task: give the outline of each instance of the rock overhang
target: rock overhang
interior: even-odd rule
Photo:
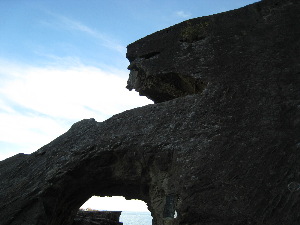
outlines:
[[[196,18],[185,21],[145,37],[127,46],[127,52],[126,56],[131,64],[127,67],[130,71],[127,87],[130,90],[135,89],[140,95],[145,96],[157,103],[192,94],[201,94],[209,83],[218,83],[220,76],[226,76],[227,82],[240,82],[241,79],[249,79],[245,76],[244,78],[240,75],[246,67],[255,67],[255,64],[263,63],[261,57],[257,57],[258,54],[264,55],[263,51],[270,51],[271,47],[267,43],[271,38],[272,42],[280,42],[281,37],[286,34],[273,25],[277,22],[272,20],[279,20],[280,16],[271,16],[273,12],[282,13],[288,13],[283,9],[296,1],[287,1],[283,3],[277,0],[265,0],[242,8],[210,16]],[[279,8],[274,11],[271,8]],[[267,56],[271,54],[270,52],[265,54]]]

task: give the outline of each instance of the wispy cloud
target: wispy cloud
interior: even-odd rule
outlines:
[[[184,19],[189,18],[193,15],[192,14],[188,12],[180,11],[176,11],[175,14],[177,17],[184,18]]]
[[[57,14],[50,12],[47,13],[57,20],[58,24],[52,21],[51,22],[47,21],[47,22],[43,21],[43,23],[49,25],[53,24],[56,28],[58,27],[62,27],[63,29],[70,30],[78,31],[97,39],[99,43],[108,48],[119,52],[123,54],[127,53],[126,52],[126,46],[124,46],[117,40],[102,32],[92,28],[85,24],[80,21],[73,19]]]
[[[153,102],[144,97],[139,97],[137,92],[130,92],[125,88],[126,84],[126,78],[119,77],[120,73],[127,73],[127,71],[121,71],[117,72],[105,71],[98,68],[74,62],[68,67],[66,65],[60,66],[58,65],[46,67],[25,66],[12,63],[7,63],[0,59],[0,74],[6,74],[6,76],[0,76],[0,149],[0,153],[5,150],[1,144],[1,142],[14,144],[20,146],[24,146],[22,152],[30,153],[47,143],[67,130],[76,121],[86,118],[94,118],[98,121],[102,121],[117,113]]]

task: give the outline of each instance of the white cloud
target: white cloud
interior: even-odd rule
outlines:
[[[16,155],[18,153],[10,152],[6,153],[8,152],[0,152],[0,161],[1,161],[12,156]]]
[[[13,113],[0,113],[0,122],[1,126],[0,131],[0,142],[12,143],[16,144],[23,145],[25,149],[29,147],[35,147],[34,143],[38,144],[40,148],[43,144],[46,144],[52,140],[52,139],[66,131],[66,127],[54,119],[50,118],[46,118],[41,116],[29,115],[22,115],[20,111],[20,113],[15,112]],[[38,149],[29,149],[25,151],[26,153],[31,152]],[[3,151],[9,151],[9,149],[0,149]]]
[[[94,118],[98,121],[102,121],[114,115],[123,111],[148,104],[152,102],[145,97],[141,97],[135,92],[130,92],[125,88],[126,84],[126,79],[119,76],[120,75],[124,77],[127,71],[105,71],[98,68],[79,64],[68,67],[64,66],[60,67],[58,65],[44,68],[40,67],[26,66],[10,63],[6,63],[0,60],[0,153],[14,150],[1,148],[1,142],[15,144],[19,146],[25,146],[21,152],[30,153],[36,150],[43,145],[46,144],[64,132],[75,122],[85,118]]]
[[[126,78],[122,78],[128,76],[128,71],[111,68],[102,69],[82,64],[79,59],[70,57],[66,60],[62,60],[54,58],[54,63],[47,67],[42,67],[23,65],[6,61],[0,59],[0,161],[19,153],[25,153],[30,154],[51,141],[68,130],[73,123],[85,118],[94,118],[100,122],[116,114],[126,110],[153,103],[145,97],[138,96],[138,93],[129,91],[125,88],[126,84]],[[129,201],[122,197],[105,198],[93,197],[81,207],[102,210],[137,211],[147,211],[147,205],[141,201]],[[63,61],[64,63],[58,64]]]
[[[177,17],[184,18],[190,18],[192,16],[191,13],[186,12],[182,11],[179,11],[175,12],[175,14]]]

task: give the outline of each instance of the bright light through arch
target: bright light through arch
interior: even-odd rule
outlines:
[[[116,211],[125,211],[144,212],[149,212],[146,203],[140,200],[126,200],[125,197],[119,196],[105,197],[101,197],[93,196],[83,204],[80,208],[84,210],[88,208],[91,209],[97,210]]]
[[[152,218],[151,214],[148,209],[146,203],[140,200],[126,200],[123,196],[103,197],[99,197],[93,196],[83,204],[80,208],[82,210],[88,210],[111,211],[122,211],[120,218],[120,222],[121,222],[125,225],[137,225],[135,224],[144,225],[152,225]]]

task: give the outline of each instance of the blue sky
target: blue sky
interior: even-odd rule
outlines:
[[[61,1],[51,0],[28,0],[24,1],[18,0],[2,0],[0,3],[0,27],[1,31],[0,40],[0,57],[9,60],[38,65],[48,65],[49,61],[69,57],[75,57],[80,59],[83,63],[96,66],[112,66],[121,69],[125,69],[128,63],[124,56],[128,44],[151,33],[191,18],[208,15],[240,7],[255,2],[251,0],[189,0],[185,1],[173,0],[86,0],[65,0]]]
[[[256,2],[251,0],[108,0],[0,0],[0,156],[1,160],[20,152],[30,153],[38,149],[69,129],[72,124],[84,118],[94,118],[100,122],[122,111],[153,103],[145,97],[140,97],[136,92],[130,92],[125,88],[128,75],[128,61],[125,56],[127,45],[147,35],[188,19],[209,15],[238,8]]]

